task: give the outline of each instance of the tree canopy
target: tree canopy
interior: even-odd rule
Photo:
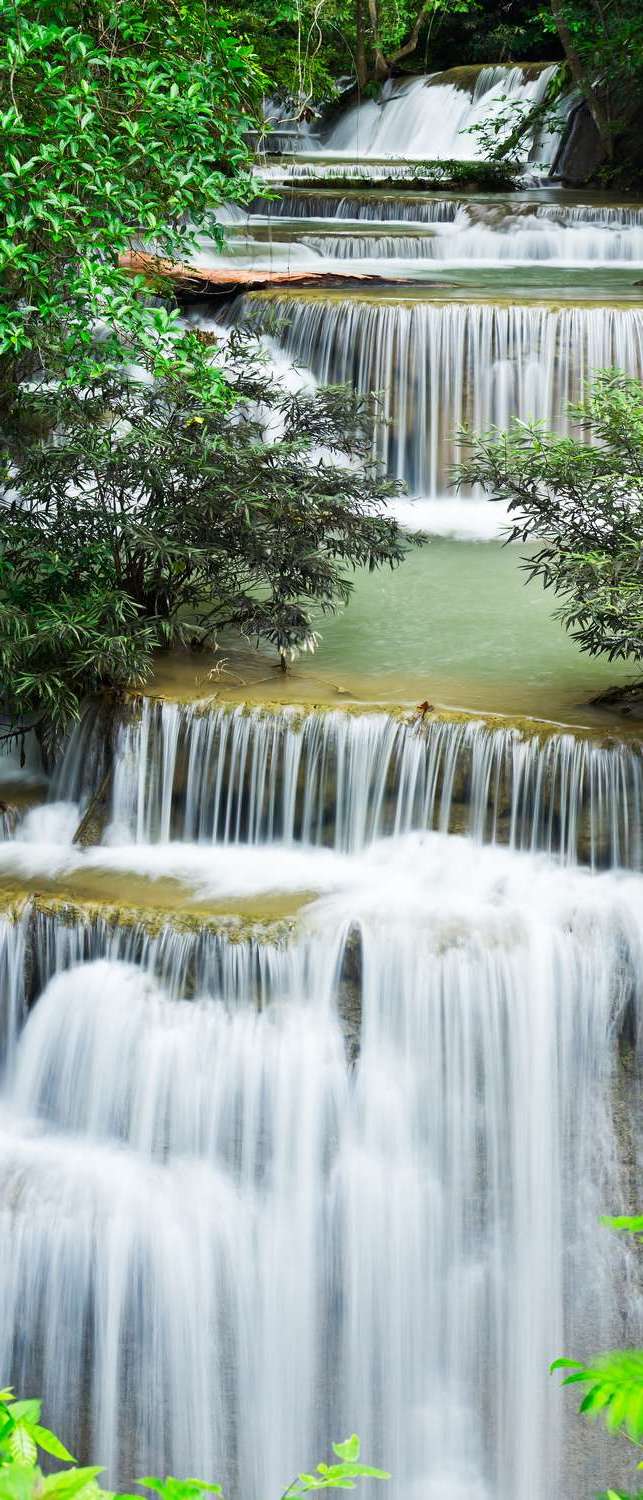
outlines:
[[[56,731],[77,713],[83,696],[105,684],[118,687],[143,681],[151,669],[154,649],[176,643],[213,648],[222,630],[233,628],[249,641],[270,643],[284,666],[292,654],[314,645],[318,619],[351,596],[350,567],[399,564],[410,545],[382,503],[397,488],[370,465],[369,413],[363,403],[338,390],[288,392],[272,379],[259,346],[234,337],[225,350],[226,379],[212,362],[214,353],[191,333],[184,338],[181,360],[159,361],[150,382],[134,379],[125,371],[102,372],[90,388],[33,386],[21,400],[57,437],[26,441],[5,467],[0,509],[0,674],[5,687],[4,707],[14,715],[41,714]]]
[[[536,544],[524,563],[529,578],[538,578],[562,600],[557,614],[584,652],[642,662],[643,658],[643,384],[617,371],[599,371],[585,402],[568,408],[578,436],[559,437],[541,425],[514,421],[508,432],[492,431],[482,435],[462,434],[470,455],[457,471],[457,483],[480,484],[491,500],[507,503],[510,520],[509,540]]]
[[[639,0],[612,0],[606,7],[589,0],[507,0],[500,6],[496,0],[276,0],[212,0],[215,13],[252,46],[274,92],[292,98],[300,109],[332,97],[353,81],[364,91],[391,74],[409,71],[437,71],[457,65],[505,61],[538,62],[561,59],[566,65],[559,81],[566,90],[576,89],[591,111],[608,162],[617,157],[608,173],[632,176],[638,165],[643,89],[643,10]]]
[[[262,77],[249,47],[229,33],[204,0],[179,5],[166,0],[13,0],[0,9],[0,106],[4,154],[0,185],[0,401],[11,401],[16,382],[56,356],[79,380],[92,375],[97,360],[96,327],[102,328],[100,362],[119,357],[124,343],[156,344],[158,330],[136,286],[119,270],[118,255],[141,237],[169,255],[180,253],[190,241],[191,226],[202,224],[221,201],[242,200],[249,189],[250,156],[244,133],[261,94]]]

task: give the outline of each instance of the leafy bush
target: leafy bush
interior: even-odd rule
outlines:
[[[289,393],[271,379],[258,346],[233,336],[225,349],[226,379],[194,333],[184,338],[180,356],[157,361],[155,378],[146,384],[118,370],[101,374],[90,389],[63,384],[32,389],[22,400],[45,427],[44,438],[23,442],[0,478],[0,671],[10,714],[41,713],[56,732],[77,712],[83,696],[104,685],[120,687],[142,681],[150,670],[154,649],[176,643],[210,648],[225,627],[241,631],[248,640],[271,643],[284,667],[292,654],[315,645],[316,616],[335,610],[351,596],[350,567],[397,565],[410,544],[382,504],[397,489],[371,465],[367,405],[342,391]]]
[[[517,167],[510,162],[500,161],[464,161],[453,159],[443,159],[435,161],[408,162],[402,175],[391,174],[390,178],[383,173],[374,180],[367,166],[344,177],[341,166],[334,166],[325,180],[338,191],[351,192],[358,185],[373,189],[374,193],[385,191],[430,191],[434,189],[472,191],[510,191],[515,188]],[[318,190],[320,183],[319,177],[301,175],[297,180],[298,189]]]
[[[249,49],[229,34],[202,0],[181,6],[165,0],[31,0],[16,0],[0,8],[0,117],[5,151],[0,183],[0,402],[11,400],[16,381],[47,363],[52,345],[63,350],[70,364],[96,363],[92,328],[97,319],[109,326],[111,355],[118,354],[119,340],[155,341],[154,318],[138,296],[143,283],[133,283],[118,269],[118,255],[142,234],[164,254],[175,255],[192,242],[192,232],[221,201],[241,199],[250,189],[250,153],[244,136],[249,117],[258,103],[262,80]]]
[[[551,1371],[568,1370],[562,1383],[566,1386],[581,1384],[589,1387],[580,1403],[579,1412],[593,1419],[602,1417],[609,1433],[621,1432],[633,1443],[640,1446],[643,1435],[643,1350],[626,1351],[615,1351],[598,1356],[588,1364],[568,1358],[558,1358],[551,1366]],[[631,1234],[638,1241],[643,1235],[643,1216],[605,1217],[601,1221],[605,1226]],[[643,1491],[634,1496],[610,1488],[598,1500],[643,1500]],[[639,1463],[638,1468],[643,1470],[643,1463]]]
[[[37,1400],[15,1400],[12,1388],[0,1391],[0,1500],[78,1500],[117,1500],[112,1492],[102,1489],[98,1481],[103,1469],[99,1466],[80,1467],[55,1434],[41,1424],[41,1402]],[[388,1472],[361,1463],[359,1437],[353,1435],[344,1442],[332,1445],[338,1463],[320,1463],[314,1473],[301,1473],[289,1486],[281,1500],[296,1500],[313,1491],[328,1489],[354,1489],[359,1478],[389,1479]],[[222,1495],[221,1485],[196,1479],[148,1476],[136,1481],[139,1486],[166,1500],[208,1500],[209,1495]],[[47,1476],[39,1466],[39,1450],[65,1463],[67,1467]],[[144,1500],[141,1496],[123,1495],[120,1500]]]
[[[480,484],[492,500],[507,503],[511,522],[508,541],[535,542],[538,549],[523,562],[529,579],[536,577],[564,601],[556,613],[584,652],[640,662],[643,654],[643,384],[617,371],[598,372],[586,401],[568,408],[580,436],[559,438],[542,425],[514,421],[508,432],[492,431],[475,437],[466,431],[459,436],[471,455],[456,471],[456,483]]]

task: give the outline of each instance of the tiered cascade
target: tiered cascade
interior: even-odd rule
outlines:
[[[128,1487],[142,1473],[196,1474],[223,1481],[228,1500],[269,1500],[348,1432],[359,1431],[368,1457],[392,1470],[391,1500],[535,1500],[628,1486],[632,1475],[593,1429],[580,1439],[547,1369],[552,1358],[641,1341],[628,1248],[597,1226],[601,1212],[636,1211],[637,1071],[643,1036],[643,778],[640,744],[613,738],[409,714],[142,704],[128,706],[111,737],[105,710],[81,723],[54,778],[49,805],[5,826],[0,861],[7,906],[0,920],[3,1074],[0,1108],[0,1355],[4,1377],[26,1394],[43,1393],[49,1418],[75,1453],[108,1465],[107,1482]],[[227,314],[265,331],[277,313],[283,350],[269,344],[278,379],[289,357],[319,377],[382,393],[385,419],[376,432],[377,454],[417,495],[444,495],[459,422],[506,424],[512,414],[561,424],[564,401],[580,396],[599,365],[643,372],[643,315],[632,306],[550,305],[545,278],[532,305],[505,300],[508,261],[604,263],[620,289],[641,255],[642,211],[517,197],[504,204],[416,191],[425,157],[480,155],[480,138],[466,131],[505,106],[543,98],[547,72],[485,68],[467,89],[452,80],[404,80],[340,121],[330,140],[281,138],[289,158],[263,170],[284,192],[231,215],[231,259],[273,254],[287,274],[291,232],[299,266],[373,258],[380,275],[413,264],[415,285],[377,296],[242,298]],[[448,305],[448,264],[504,262],[497,303],[466,280]],[[556,142],[530,141],[531,177],[545,173]],[[73,840],[93,827],[96,848]]]
[[[223,709],[211,711],[174,704],[147,703],[117,731],[109,839],[115,842],[149,843],[172,838],[225,843],[300,842],[351,853],[384,836],[431,829],[470,833],[477,841],[508,843],[512,848],[547,851],[569,861],[643,869],[643,761],[638,744],[595,745],[589,737],[562,733],[523,734],[514,728],[493,728],[473,720],[422,719],[376,712]],[[60,783],[60,795],[79,796],[82,760],[71,751],[68,778]]]
[[[566,402],[580,399],[594,370],[615,366],[637,376],[643,375],[643,312],[633,309],[432,302],[415,298],[313,294],[248,296],[232,314],[264,332],[278,325],[280,343],[295,364],[308,366],[323,383],[352,383],[361,393],[381,392],[383,417],[376,430],[375,450],[391,474],[405,483],[414,495],[443,496],[449,485],[452,464],[458,455],[456,430],[466,422],[478,431],[507,426],[511,416],[539,420],[567,431]]]
[[[326,155],[342,155],[350,159],[475,159],[485,156],[484,144],[475,128],[483,122],[489,126],[498,115],[505,115],[510,107],[528,108],[541,103],[556,72],[556,66],[527,70],[519,66],[498,66],[481,67],[472,82],[454,70],[451,74],[395,80],[385,85],[378,100],[363,103],[344,113],[323,135],[318,148]],[[557,137],[536,131],[529,140],[529,156],[535,162],[548,162],[555,152]],[[307,150],[316,145],[314,139],[304,139],[301,143]]]
[[[180,861],[199,836],[225,871],[219,839],[240,840],[228,878],[276,890],[288,877],[285,838],[298,839],[311,887],[324,889],[287,936],[228,934],[173,924],[116,926],[94,914],[31,911],[1,926],[9,1049],[3,1099],[0,1186],[4,1252],[0,1328],[2,1362],[22,1389],[40,1388],[68,1440],[101,1455],[114,1479],[150,1469],[223,1476],[231,1494],[262,1500],[324,1447],[329,1433],[358,1427],[371,1454],[394,1470],[393,1495],[546,1499],[568,1481],[561,1448],[561,1406],[546,1371],[559,1350],[615,1337],[625,1265],[619,1245],[594,1229],[601,1207],[619,1208],[627,1189],[627,1158],[612,1109],[630,1087],[619,1066],[619,1036],[631,1046],[639,1027],[643,956],[639,876],[573,869],[562,861],[418,828],[443,822],[458,781],[471,832],[479,834],[502,784],[524,833],[532,803],[532,842],[540,842],[536,803],[553,768],[566,839],[582,807],[631,829],[639,810],[634,752],[564,739],[540,743],[478,726],[431,724],[422,734],[388,716],[198,712],[166,704],[129,720],[118,736],[110,833],[127,870],[126,838],[183,841],[163,846]],[[71,746],[66,784],[77,779],[81,758]],[[258,865],[256,840],[268,841],[271,869]],[[594,1479],[602,1462],[589,1450],[583,1461]]]

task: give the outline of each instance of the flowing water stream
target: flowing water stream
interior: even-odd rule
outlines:
[[[27,1395],[42,1391],[50,1419],[75,1452],[105,1463],[114,1484],[151,1471],[222,1478],[231,1500],[269,1500],[350,1430],[359,1431],[368,1458],[392,1470],[391,1500],[578,1500],[609,1483],[631,1484],[627,1455],[595,1430],[582,1431],[547,1370],[551,1359],[640,1340],[643,1302],[627,1247],[598,1227],[599,1214],[641,1210],[640,1052],[643,1039],[643,766],[637,730],[602,732],[426,712],[223,704],[214,698],[196,703],[132,701],[109,722],[91,707],[56,769],[46,805],[9,816],[0,850],[3,1081],[0,1105],[0,1353],[3,1375]],[[298,194],[295,173],[279,198],[229,225],[230,256],[302,255],[326,262],[377,259],[392,279],[382,292],[250,296],[228,311],[266,334],[279,378],[339,379],[382,391],[386,418],[375,435],[379,456],[419,499],[427,526],[443,506],[456,422],[505,422],[512,413],[563,423],[562,403],[585,390],[592,369],[609,362],[643,373],[643,318],[634,288],[605,297],[589,263],[608,279],[642,259],[640,207],[582,203],[538,186],[502,205],[476,198],[380,193],[376,158],[425,151],[442,116],[444,154],[467,155],[458,131],[506,93],[535,96],[544,79],[489,69],[464,91],[452,81],[407,83],[337,124],[331,141],[305,140],[308,156],[338,154],[372,178],[362,195]],[[470,553],[493,560],[492,543],[428,546],[403,602],[430,651],[442,622],[417,607],[435,569],[447,577],[453,615],[469,619],[464,709],[498,690],[485,668],[512,622],[483,609],[471,582]],[[450,285],[449,260],[538,261],[542,284]],[[360,594],[355,653],[382,653],[378,595]],[[444,262],[441,288],[394,285],[401,263]],[[563,702],[582,701],[583,670],[569,646]],[[585,265],[553,296],[542,261]],[[537,672],[539,618],[531,664],[523,617],[512,640],[525,672]],[[328,633],[336,662],[350,649],[351,613]],[[546,691],[552,719],[564,711],[553,657]],[[407,668],[394,623],[386,629],[401,683]],[[530,147],[533,172],[553,146]]]

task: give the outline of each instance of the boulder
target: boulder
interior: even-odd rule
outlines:
[[[591,180],[604,160],[604,148],[596,125],[585,101],[581,101],[570,113],[566,130],[551,169],[551,175],[569,186],[582,186]]]

